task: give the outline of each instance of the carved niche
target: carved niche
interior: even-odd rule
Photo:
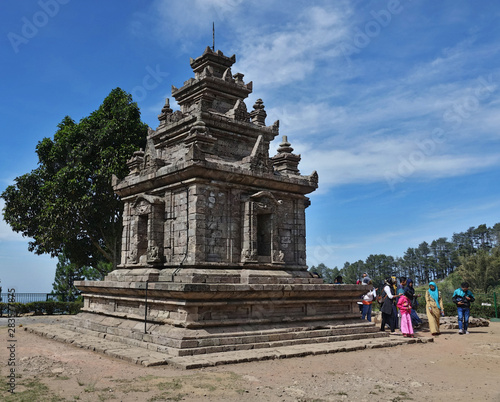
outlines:
[[[132,264],[148,264],[161,263],[163,260],[162,252],[164,239],[163,227],[164,215],[164,202],[163,198],[142,194],[132,204],[130,214],[129,241],[129,249],[127,257],[127,263]]]
[[[278,235],[279,225],[279,208],[281,201],[277,200],[270,192],[262,191],[248,197],[243,203],[243,220],[242,252],[241,261],[245,263],[263,263],[284,264],[284,253],[279,247]]]

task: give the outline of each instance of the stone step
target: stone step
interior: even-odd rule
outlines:
[[[381,332],[372,324],[365,321],[314,329],[309,327],[276,328],[267,330],[257,330],[251,331],[248,327],[244,335],[240,332],[226,332],[214,334],[198,334],[197,338],[187,336],[181,339],[168,339],[161,332],[144,334],[136,330],[112,328],[105,332],[86,328],[82,325],[78,326],[66,324],[62,326],[69,330],[97,336],[115,341],[181,356],[199,354],[214,353],[233,350],[241,350],[290,345],[302,343],[334,342],[340,340],[382,337],[387,335]]]
[[[259,349],[263,348],[287,346],[298,344],[307,344],[373,338],[386,337],[387,333],[381,333],[373,326],[359,325],[362,331],[354,325],[343,328],[332,328],[328,330],[309,330],[280,333],[276,332],[270,335],[252,336],[245,335],[225,337],[222,333],[219,338],[202,338],[198,340],[190,340],[192,346],[188,347],[178,348],[153,342],[146,342],[131,335],[127,336],[93,331],[85,328],[62,324],[61,327],[67,330],[93,336],[155,351],[163,352],[178,356],[187,356],[201,354],[206,354],[240,350]]]
[[[24,329],[29,332],[62,342],[134,363],[146,366],[169,365],[184,369],[193,369],[212,366],[273,359],[289,358],[331,353],[345,352],[373,348],[390,347],[412,343],[421,343],[432,342],[434,338],[404,338],[393,334],[389,337],[338,341],[321,343],[303,344],[255,349],[230,351],[226,352],[191,356],[176,356],[118,342],[88,334],[71,331],[58,325],[35,324]]]
[[[312,344],[323,343],[329,343],[352,340],[383,338],[387,337],[384,333],[376,332],[372,333],[360,333],[329,336],[305,337],[295,339],[264,342],[252,343],[230,344],[222,346],[215,346],[181,349],[178,352],[178,356],[191,356],[217,353],[241,350],[245,350],[282,347],[287,346]]]
[[[433,342],[434,338],[404,338],[400,336],[392,336],[390,337],[346,341],[327,343],[305,344],[272,348],[247,350],[201,355],[182,357],[178,356],[170,358],[168,364],[172,366],[184,369],[196,369],[213,366],[267,360],[302,357],[314,355],[356,351],[358,350],[391,347],[413,343],[422,343]]]

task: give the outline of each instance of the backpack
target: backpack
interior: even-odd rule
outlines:
[[[387,293],[386,295],[385,291],[381,291],[383,292],[379,295],[377,295],[377,303],[380,305],[382,305],[387,297]]]

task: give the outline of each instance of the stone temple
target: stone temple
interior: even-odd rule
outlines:
[[[295,153],[284,135],[275,156],[269,156],[270,143],[279,135],[279,122],[266,126],[266,112],[262,100],[258,99],[249,112],[244,100],[252,91],[252,82],[245,83],[241,73],[232,74],[231,68],[236,59],[207,47],[201,56],[189,62],[194,74],[181,88],[172,87],[172,94],[181,110],[172,111],[167,100],[160,114],[158,127],[148,133],[146,148],[134,153],[128,163],[130,174],[123,180],[113,179],[114,189],[124,202],[121,265],[102,281],[83,281],[76,283],[84,296],[84,310],[76,317],[73,329],[123,343],[165,353],[165,363],[172,356],[188,356],[291,345],[331,342],[338,340],[375,338],[383,335],[370,323],[361,321],[356,303],[363,291],[362,286],[325,284],[306,270],[306,226],[305,211],[310,203],[307,195],[318,187],[318,174],[302,175],[299,169],[300,156]]]

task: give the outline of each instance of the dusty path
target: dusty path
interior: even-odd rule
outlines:
[[[473,328],[470,335],[459,336],[455,331],[446,331],[432,343],[416,344],[384,349],[370,349],[355,352],[248,363],[188,371],[182,371],[165,366],[145,368],[33,335],[16,326],[16,394],[11,396],[7,391],[9,350],[6,318],[0,320],[0,358],[2,381],[0,385],[0,400],[53,401],[93,401],[106,400],[129,401],[314,401],[448,401],[500,401],[500,323],[491,323],[489,327]],[[28,319],[17,320],[16,325],[31,325]],[[430,336],[428,332],[420,332],[417,336]]]

